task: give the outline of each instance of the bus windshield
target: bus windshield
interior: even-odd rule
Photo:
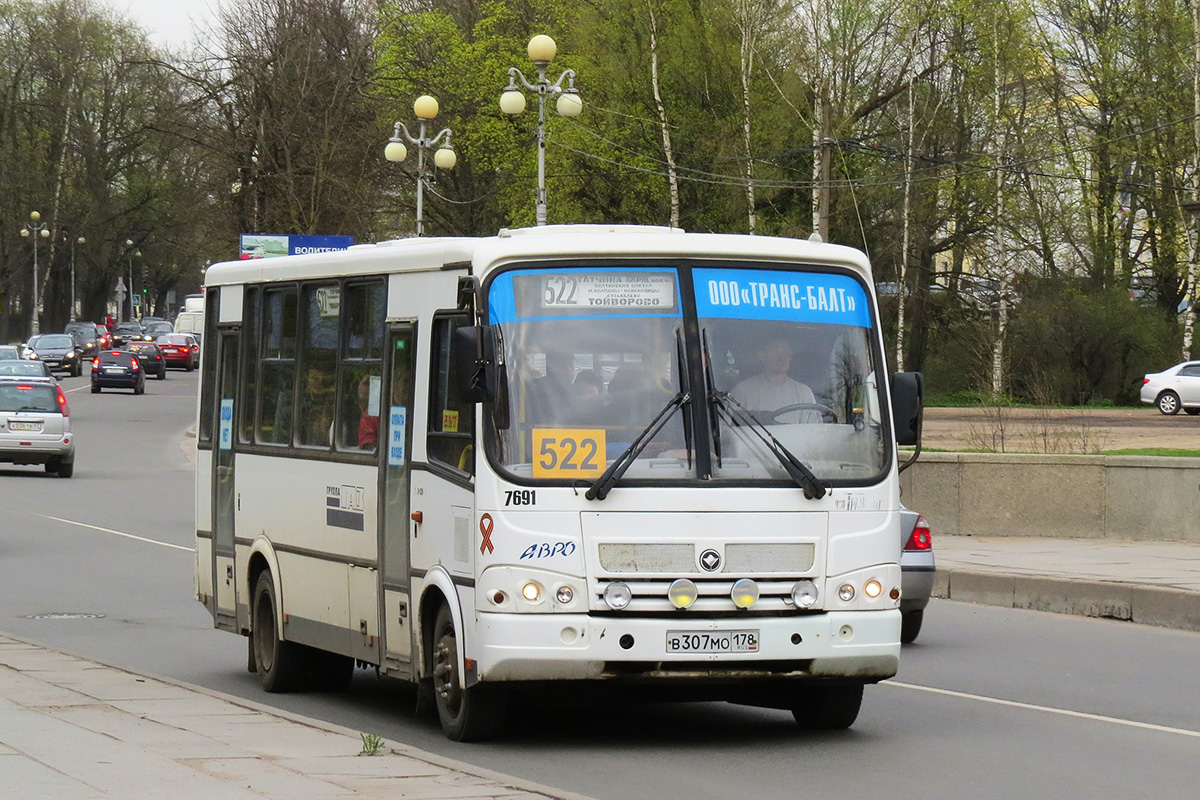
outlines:
[[[848,274],[799,269],[620,267],[515,270],[499,274],[489,285],[489,319],[499,333],[507,375],[509,426],[495,432],[490,444],[495,464],[524,479],[595,480],[681,392],[688,398],[639,454],[622,479],[679,480],[698,478],[770,485],[794,480],[777,453],[783,448],[824,484],[847,485],[877,481],[888,463],[876,377],[881,369],[866,289]],[[684,377],[689,353],[702,359],[705,385],[694,386]],[[695,304],[682,301],[681,277],[690,277]],[[693,459],[692,443],[708,448],[707,458]]]
[[[493,456],[498,465],[518,477],[554,480],[593,480],[641,434],[682,387],[679,362],[683,317],[677,270],[658,267],[622,267],[516,270],[497,275],[489,289],[489,319],[499,330],[508,379],[509,427],[496,433]],[[675,480],[696,477],[695,466],[685,447],[683,413],[675,412],[663,428],[653,436],[625,475],[625,479]]]
[[[861,482],[877,477],[887,463],[876,377],[880,370],[872,346],[872,321],[867,296],[861,284],[845,274],[749,269],[696,269],[693,273],[698,321],[706,357],[706,375],[714,396],[709,398],[714,479],[785,480],[788,473],[762,439],[772,437],[823,481]]]

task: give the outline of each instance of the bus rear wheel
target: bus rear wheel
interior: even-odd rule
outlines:
[[[309,671],[304,649],[298,644],[282,640],[277,633],[278,606],[271,572],[265,569],[259,576],[254,591],[252,609],[252,637],[255,666],[263,689],[270,693],[289,692],[303,687]]]
[[[797,691],[793,698],[791,710],[796,721],[800,726],[811,729],[833,730],[850,728],[854,723],[860,710],[863,693],[863,684],[851,684],[808,687]]]
[[[493,738],[503,730],[506,703],[503,691],[495,687],[483,685],[463,688],[458,663],[458,643],[450,608],[444,604],[438,610],[432,636],[432,668],[434,697],[441,725],[446,736],[455,741],[480,741]]]

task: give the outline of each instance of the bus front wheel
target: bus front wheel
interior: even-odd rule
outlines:
[[[305,661],[303,648],[295,643],[281,640],[277,632],[278,607],[272,576],[269,570],[265,570],[258,576],[253,597],[252,614],[252,640],[255,665],[263,689],[270,693],[288,692],[301,688],[308,674],[308,665]]]
[[[796,721],[800,726],[811,729],[835,730],[849,728],[854,724],[860,709],[863,693],[863,684],[817,686],[800,689],[794,697],[791,710]]]
[[[504,725],[505,699],[503,691],[494,686],[478,685],[463,689],[458,662],[458,643],[450,608],[444,604],[438,610],[432,636],[432,668],[434,697],[441,725],[446,736],[455,741],[480,741],[492,738],[500,733]]]

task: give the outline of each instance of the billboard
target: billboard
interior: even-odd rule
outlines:
[[[348,236],[284,235],[268,234],[240,234],[240,260],[336,251],[348,249],[354,242],[353,237]]]

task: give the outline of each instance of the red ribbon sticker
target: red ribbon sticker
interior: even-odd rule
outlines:
[[[493,520],[490,514],[486,513],[481,516],[479,525],[482,536],[482,540],[480,548],[481,556],[486,550],[489,554],[494,552],[494,546],[491,541],[491,536],[494,526]]]

